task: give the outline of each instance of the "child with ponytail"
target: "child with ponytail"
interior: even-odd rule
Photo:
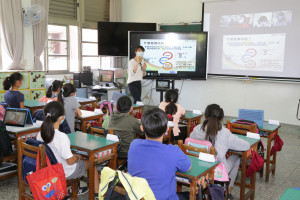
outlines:
[[[63,82],[58,80],[54,80],[51,85],[52,86],[49,86],[47,91],[46,96],[45,96],[38,100],[41,102],[47,103],[49,100],[52,101],[57,101],[58,94],[60,93],[61,89],[63,86]]]
[[[64,106],[66,117],[67,122],[70,128],[71,132],[75,132],[74,127],[75,129],[75,116],[81,116],[82,114],[80,109],[81,105],[79,103],[76,98],[76,89],[74,85],[70,83],[66,83],[68,84],[65,84],[58,95],[58,102],[62,103]]]
[[[167,116],[168,116],[169,120],[173,121],[174,125],[173,132],[174,138],[172,135],[172,142],[175,138],[175,140],[181,139],[184,140],[186,137],[187,132],[186,127],[184,127],[181,129],[179,129],[178,124],[181,117],[181,116],[185,115],[185,110],[181,105],[177,104],[179,94],[177,89],[169,89],[165,94],[165,101],[160,103],[159,108],[165,112],[166,112]]]
[[[43,142],[47,143],[53,152],[58,162],[62,164],[65,173],[66,179],[74,179],[82,177],[89,168],[89,164],[88,160],[84,159],[78,154],[73,154],[70,147],[70,141],[68,137],[65,133],[59,131],[59,126],[65,119],[64,108],[62,104],[54,101],[49,103],[45,106],[44,111],[45,118],[42,124],[40,132],[38,133],[37,140],[43,141]],[[98,193],[99,182],[98,173],[95,168],[96,177],[95,175],[95,193]],[[83,194],[87,192],[89,188],[83,187],[78,190],[79,194]]]
[[[202,125],[196,126],[190,136],[192,138],[202,140],[206,140],[210,141],[215,148],[217,157],[219,161],[224,163],[229,176],[231,179],[229,186],[229,194],[236,179],[240,163],[240,159],[238,155],[232,155],[226,159],[225,155],[229,149],[237,151],[245,151],[250,149],[249,143],[233,134],[226,127],[222,126],[222,122],[224,115],[223,109],[219,105],[215,104],[212,104],[206,107],[205,114],[205,120]],[[230,194],[231,199],[233,199]]]
[[[17,90],[22,86],[23,82],[23,76],[22,74],[18,72],[15,72],[10,75],[10,76],[5,78],[3,82],[3,86],[6,91],[4,95],[5,102],[11,107],[14,108],[19,108],[24,109],[24,94]]]

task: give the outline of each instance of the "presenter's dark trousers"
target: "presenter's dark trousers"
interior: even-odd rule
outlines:
[[[129,82],[128,87],[130,92],[133,97],[134,101],[134,103],[135,105],[137,101],[141,101],[141,81],[135,81],[130,83]]]

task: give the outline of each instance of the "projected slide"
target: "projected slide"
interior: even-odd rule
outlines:
[[[285,43],[286,33],[281,33],[277,34],[264,34],[242,35],[223,35],[223,46],[222,65],[222,69],[239,70],[251,70],[260,71],[281,72],[283,71],[284,57],[285,47]]]
[[[179,71],[192,72],[196,71],[196,50],[197,40],[174,40],[152,39],[141,39],[139,44],[145,48],[144,59],[147,65],[147,71],[158,71],[158,73],[171,73],[175,74]]]

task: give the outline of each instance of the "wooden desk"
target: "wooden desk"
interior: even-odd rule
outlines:
[[[287,188],[284,192],[279,199],[280,200],[293,200],[300,199],[300,190],[299,190],[292,188]]]
[[[268,124],[267,122],[264,122],[262,127],[258,127],[260,131],[262,131],[266,133],[268,135],[261,135],[261,137],[266,138],[267,138],[267,153],[265,161],[266,165],[266,171],[265,178],[265,182],[269,182],[269,175],[271,171],[273,176],[275,174],[276,164],[276,158],[277,152],[276,152],[272,155],[273,159],[271,161],[271,154],[270,156],[272,141],[275,140],[275,136],[278,135],[278,131],[281,126],[279,125]]]
[[[261,135],[262,138],[267,138],[267,153],[265,161],[266,166],[265,181],[265,182],[269,182],[269,176],[271,171],[273,176],[275,174],[276,164],[276,158],[277,154],[276,151],[273,155],[273,159],[271,161],[271,154],[270,156],[272,141],[275,140],[275,136],[279,134],[278,131],[281,126],[280,125],[276,125],[270,124],[266,122],[263,122],[263,126],[258,127],[259,131],[262,131],[266,133],[266,135]],[[230,121],[233,122],[237,120],[238,119],[234,119]]]
[[[99,114],[91,111],[81,110],[82,114],[82,116],[76,116],[76,120],[77,119],[81,120],[81,131],[86,132],[86,129],[87,121],[96,120],[97,120],[101,127],[102,127],[102,122],[103,114]]]
[[[15,148],[17,149],[17,141],[19,137],[24,137],[33,134],[37,134],[40,130],[41,124],[35,124],[31,125],[27,125],[24,127],[6,126],[6,129],[9,134],[13,134],[16,138],[14,141]],[[9,173],[8,173],[5,175],[0,177],[0,180],[3,180],[7,178],[12,177],[12,176],[17,175],[17,171]],[[17,153],[8,157],[7,161],[10,160],[14,159],[18,160]],[[4,162],[6,161],[4,157]]]
[[[241,173],[241,182],[236,181],[235,184],[236,185],[240,186],[240,200],[244,200],[249,198],[252,200],[254,200],[255,194],[255,193],[256,173],[252,174],[250,178],[250,185],[248,184],[246,184],[246,172],[247,162],[250,158],[251,160],[252,155],[250,151],[244,151],[240,152],[229,150],[230,153],[241,156],[242,157],[242,161],[241,166],[242,166]],[[257,151],[257,146],[260,141],[260,139],[255,139],[249,138],[243,135],[236,135],[240,138],[246,141],[250,144],[250,150],[251,148],[255,151]],[[246,193],[245,194],[245,189],[247,188],[250,190]]]
[[[191,200],[195,200],[196,199],[197,187],[197,183],[201,177],[206,176],[208,173],[210,178],[211,176],[212,178],[212,184],[214,181],[214,170],[217,166],[220,163],[218,162],[207,162],[199,160],[197,157],[191,156],[188,155],[189,158],[191,162],[192,167],[189,171],[182,173],[184,172],[177,172],[176,175],[181,177],[188,178],[190,182],[190,195],[189,199]]]
[[[25,127],[6,126],[6,128],[7,132],[16,136],[16,140],[17,139],[20,137],[26,136],[34,133],[38,133],[40,130],[41,124],[37,124],[35,123],[32,125],[25,125]]]
[[[25,108],[27,108],[31,111],[31,115],[33,115],[33,114],[36,110],[43,109],[45,107],[46,103],[37,101],[35,100],[27,100],[23,102],[25,103],[24,104]]]
[[[98,136],[84,133],[80,132],[76,132],[74,133],[67,134],[70,140],[71,146],[73,148],[86,152],[88,155],[90,165],[89,170],[89,199],[94,199],[94,184],[95,172],[94,174],[95,168],[95,163],[100,163],[109,160],[111,169],[116,169],[117,151],[117,147],[119,143],[120,142],[116,142],[110,141],[105,138]],[[100,158],[95,158],[95,154],[109,149],[113,149],[112,150],[111,154]]]
[[[190,135],[190,130],[193,122],[198,122],[196,123],[201,124],[201,120],[202,114],[195,114],[191,111],[186,111],[186,114],[180,118],[182,119],[180,120],[186,120],[187,122],[187,137],[191,136]]]
[[[81,107],[82,110],[83,108],[83,106],[88,104],[92,104],[92,108],[95,109],[97,104],[97,100],[95,100],[97,99],[93,100],[86,98],[76,97],[77,101],[80,103]]]

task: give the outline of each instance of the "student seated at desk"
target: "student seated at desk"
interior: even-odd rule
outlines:
[[[120,138],[120,148],[118,152],[118,158],[125,159],[127,159],[128,150],[131,143],[135,138],[137,133],[138,134],[142,134],[142,132],[140,128],[141,122],[130,114],[130,113],[133,109],[131,99],[127,96],[123,96],[118,99],[116,107],[117,111],[113,113],[110,117],[109,121],[108,128],[114,130],[114,134],[119,136]]]
[[[71,132],[75,132],[75,116],[81,116],[82,114],[80,109],[81,105],[79,103],[76,98],[76,89],[74,85],[70,83],[68,83],[64,85],[61,91],[58,96],[58,102],[62,103],[64,106],[66,118],[67,121]]]
[[[47,91],[46,96],[43,97],[38,100],[41,102],[47,103],[49,101],[57,101],[58,94],[61,92],[61,88],[63,87],[63,82],[58,80],[54,80],[52,83],[51,87],[50,85]]]
[[[176,193],[176,181],[175,176],[177,171],[184,172],[188,171],[191,167],[191,163],[188,157],[182,152],[178,146],[162,144],[163,136],[168,131],[168,121],[166,113],[158,108],[154,108],[145,112],[141,119],[142,121],[141,130],[145,132],[146,136],[146,140],[136,139],[131,143],[128,154],[128,171],[131,176],[141,177],[146,179],[157,200],[178,200],[179,198]]]
[[[41,127],[41,131],[38,133],[37,140],[43,141],[43,142],[47,143],[53,152],[58,162],[62,164],[65,173],[66,179],[74,179],[82,177],[89,168],[89,164],[88,160],[82,158],[80,155],[72,153],[70,147],[70,140],[66,134],[59,131],[59,125],[64,121],[65,117],[64,109],[63,105],[54,101],[47,104],[44,109],[45,118],[43,122]],[[99,187],[99,182],[98,173],[95,168],[96,177],[95,175],[95,193],[98,193]],[[87,192],[89,188],[79,188],[78,194],[83,194]]]
[[[233,186],[237,176],[238,170],[240,163],[240,157],[237,155],[232,155],[226,159],[226,154],[229,149],[237,151],[245,151],[250,149],[249,143],[239,138],[235,135],[231,133],[228,129],[222,126],[222,122],[224,115],[223,109],[219,105],[215,104],[212,104],[206,107],[205,114],[205,120],[202,125],[196,126],[190,136],[192,138],[202,140],[206,140],[210,141],[216,150],[217,157],[219,161],[224,163],[229,176],[231,179],[229,186],[229,194],[232,186]],[[230,200],[232,197],[230,194]]]
[[[10,75],[10,76],[5,78],[3,82],[3,86],[6,91],[4,95],[5,103],[6,103],[12,108],[19,108],[24,109],[24,94],[17,90],[22,86],[23,82],[23,76],[22,74],[18,72],[15,72]]]
[[[165,101],[161,102],[159,106],[160,109],[166,112],[168,117],[170,121],[173,121],[174,125],[172,138],[171,139],[172,141],[180,139],[185,140],[185,139],[187,136],[187,129],[186,127],[182,127],[181,130],[178,126],[179,121],[182,116],[185,115],[185,110],[181,105],[177,104],[179,94],[177,89],[169,89],[165,94]]]

